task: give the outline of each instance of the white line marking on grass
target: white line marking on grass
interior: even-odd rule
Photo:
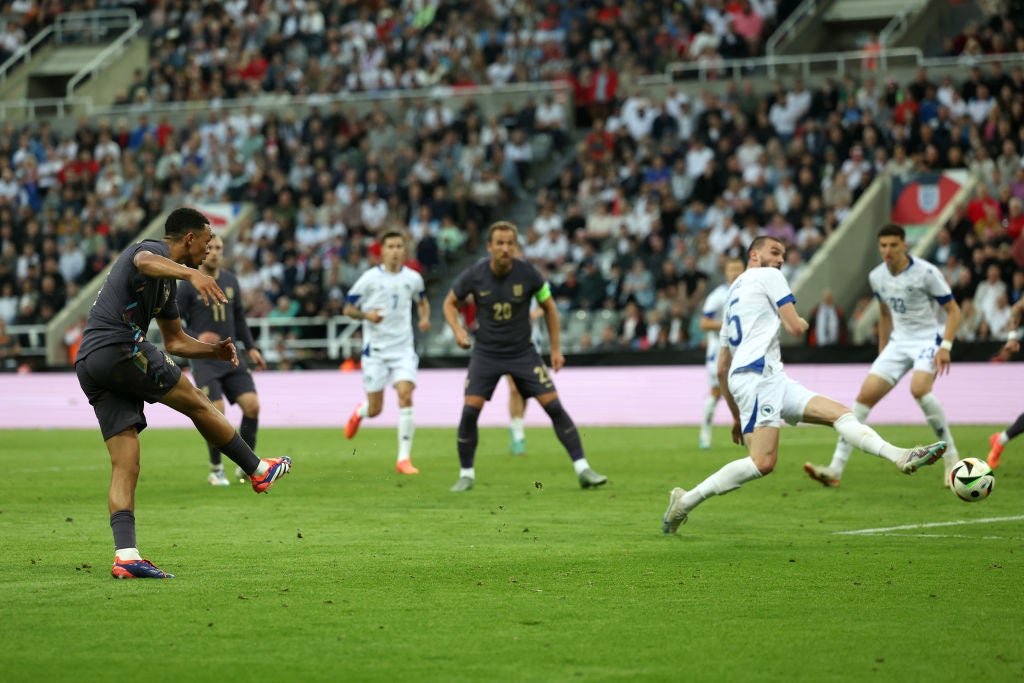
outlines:
[[[1020,537],[986,536],[974,536],[963,534],[927,534],[919,533],[915,534],[895,533],[882,533],[876,535],[894,537],[938,538],[947,539],[951,538],[975,540],[1021,540]]]
[[[1024,520],[1024,515],[1015,516],[977,519],[973,520],[959,520],[953,521],[905,525],[877,528],[833,532],[838,535],[862,535],[883,534],[893,531],[909,530],[963,525],[996,523],[1000,522]]]

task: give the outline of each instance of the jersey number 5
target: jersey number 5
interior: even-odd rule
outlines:
[[[727,323],[729,335],[728,338],[729,344],[734,347],[741,343],[743,336],[742,328],[739,316],[732,314],[732,306],[739,301],[739,297],[729,302],[729,307],[727,311]]]

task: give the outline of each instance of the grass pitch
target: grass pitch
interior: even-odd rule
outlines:
[[[840,489],[825,489],[802,473],[803,460],[829,461],[835,432],[817,426],[783,430],[780,463],[774,475],[700,506],[677,537],[661,535],[660,522],[672,486],[690,487],[742,452],[717,428],[713,451],[698,451],[696,429],[583,429],[589,461],[611,481],[602,489],[582,492],[551,429],[529,430],[527,457],[507,456],[507,431],[482,429],[475,490],[461,495],[447,492],[457,476],[454,430],[418,430],[413,454],[422,474],[406,478],[393,473],[394,430],[365,428],[349,443],[338,430],[261,430],[259,452],[294,456],[294,471],[266,496],[256,496],[247,485],[215,490],[206,484],[205,448],[191,429],[143,433],[143,467],[137,498],[138,537],[142,554],[178,577],[170,581],[115,581],[108,575],[113,551],[105,501],[110,468],[98,431],[1,432],[0,539],[0,681],[111,681],[112,677],[158,681],[850,681],[1010,680],[1024,678],[1024,509],[1024,447],[1009,445],[990,500],[965,504],[941,487],[941,464],[907,477],[877,458],[855,453]],[[961,455],[984,456],[991,427],[956,428]],[[927,427],[881,427],[881,434],[903,445],[932,440]]]

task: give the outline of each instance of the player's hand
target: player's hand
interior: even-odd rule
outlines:
[[[373,323],[379,323],[384,317],[381,310],[374,310],[369,312],[364,315],[364,319],[365,319]]]
[[[799,325],[801,329],[801,333],[806,333],[809,328],[809,322],[805,319],[803,317],[799,317]]]
[[[1002,352],[1006,353],[1011,354],[1018,352],[1020,348],[1019,340],[1015,339],[1008,339],[1002,348]]]
[[[234,367],[238,367],[239,363],[236,349],[230,337],[219,341],[213,345],[215,357],[219,360],[230,362]]]
[[[198,292],[205,305],[210,305],[211,301],[214,303],[227,304],[228,300],[224,293],[217,283],[215,279],[205,274],[198,270],[194,270],[190,275],[188,280]]]
[[[464,329],[460,328],[454,332],[455,341],[460,348],[467,349],[471,348],[471,343],[468,332]]]
[[[950,351],[940,348],[936,353],[933,361],[937,376],[940,376],[949,372],[951,361]]]
[[[420,318],[418,322],[418,328],[421,332],[425,332],[429,331],[430,327],[431,327],[429,318]]]
[[[247,350],[247,356],[254,367],[258,370],[267,370],[267,365],[259,349],[252,348]]]
[[[553,371],[558,372],[565,364],[565,359],[563,354],[559,351],[551,351],[551,367]]]
[[[745,444],[742,430],[742,426],[739,420],[734,420],[732,428],[732,440],[734,444],[741,445]]]

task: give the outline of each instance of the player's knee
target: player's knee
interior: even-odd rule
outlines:
[[[260,410],[260,404],[258,399],[254,399],[248,400],[240,404],[244,417],[252,419],[258,418]]]
[[[777,461],[777,450],[767,451],[769,452],[752,453],[750,456],[761,475],[765,476],[773,472]]]

